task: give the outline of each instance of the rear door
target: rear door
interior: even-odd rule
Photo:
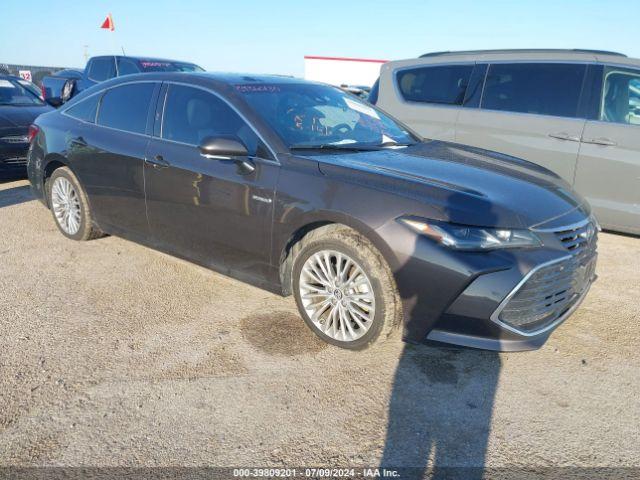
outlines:
[[[585,122],[584,118],[580,118],[579,105],[587,66],[583,64],[543,63],[494,63],[487,66],[485,82],[480,101],[480,108],[463,108],[457,118],[455,141],[461,143],[496,151],[524,159],[543,166],[555,172],[569,183],[573,182],[580,141]]]
[[[640,233],[640,70],[613,66],[605,66],[601,93],[598,97],[598,110],[596,119],[587,121],[580,150],[575,182],[575,188],[587,197],[602,227],[633,233]]]
[[[279,174],[279,165],[255,131],[221,96],[210,91],[186,85],[168,84],[160,96],[164,98],[164,107],[158,106],[156,136],[149,145],[144,173],[149,223],[155,241],[162,248],[205,265],[224,271],[231,271],[244,277],[261,280],[270,273],[271,227],[276,182]],[[202,155],[198,147],[206,137],[231,136],[245,144],[250,154],[249,160],[255,168],[254,172],[245,171],[237,161],[208,158]]]
[[[386,111],[400,119],[418,133],[426,138],[453,141],[455,134],[455,125],[474,66],[473,62],[460,64],[424,65],[400,69],[392,74],[393,91],[379,98],[378,105]]]
[[[86,123],[80,135],[69,139],[73,154],[73,168],[77,173],[88,195],[91,206],[98,223],[112,233],[118,233],[126,236],[145,237],[149,234],[145,208],[143,166],[145,154],[150,137],[150,127],[153,114],[154,101],[160,86],[157,82],[138,82],[112,87],[103,94],[99,104],[95,125]]]

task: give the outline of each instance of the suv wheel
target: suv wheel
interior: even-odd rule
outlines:
[[[383,257],[367,239],[346,226],[328,226],[313,231],[304,237],[296,249],[293,268],[293,291],[300,314],[311,329],[323,340],[339,347],[351,349],[363,349],[377,340],[388,338],[395,324],[400,324],[400,301],[392,274]]]
[[[55,170],[48,182],[49,204],[56,224],[60,231],[67,237],[74,240],[88,240],[102,236],[102,232],[94,226],[87,198],[76,177],[67,167],[62,167]]]

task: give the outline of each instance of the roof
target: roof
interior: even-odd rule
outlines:
[[[450,51],[432,52],[421,55],[420,58],[448,55],[488,54],[506,54],[513,53],[517,54],[536,53],[563,53],[567,54],[576,53],[584,53],[602,55],[609,55],[626,57],[626,55],[621,53],[603,50],[581,49],[494,49],[490,50],[480,50],[458,51]]]
[[[640,59],[630,58],[620,53],[598,50],[576,49],[506,49],[502,50],[488,50],[445,52],[434,52],[425,54],[418,58],[393,61],[383,65],[381,69],[386,70],[401,67],[428,64],[436,64],[448,62],[469,62],[518,61],[582,62],[589,63],[608,63],[636,67],[640,67]]]
[[[160,58],[143,56],[119,55],[98,55],[91,58],[101,58],[106,57],[125,58],[134,60],[139,61],[158,62],[179,63],[187,64],[191,64],[195,65],[195,63],[193,62],[181,60],[176,60],[164,58]]]

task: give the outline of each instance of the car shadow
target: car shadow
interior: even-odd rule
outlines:
[[[485,475],[486,453],[491,426],[494,401],[501,368],[501,358],[497,352],[458,347],[432,342],[428,344],[405,344],[395,372],[388,413],[388,423],[384,450],[380,467],[399,471],[401,479],[481,479]],[[420,297],[425,295],[425,288],[415,283],[403,291],[403,301],[412,306],[405,327],[406,331],[416,331],[415,327],[424,321],[424,305],[429,305],[429,299]],[[501,219],[489,201],[475,205],[479,220],[490,226]],[[463,205],[468,196],[452,192],[446,205]],[[444,208],[451,223],[464,223],[456,211]],[[416,272],[408,263],[395,273],[400,277]],[[434,279],[429,295],[439,295],[438,284],[442,280]]]
[[[3,190],[0,190],[0,208],[16,205],[30,201],[34,200],[34,197],[28,185],[24,185]]]

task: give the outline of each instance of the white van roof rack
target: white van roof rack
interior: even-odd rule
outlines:
[[[421,55],[419,58],[433,57],[437,56],[452,55],[477,54],[488,54],[511,53],[585,53],[592,54],[609,55],[627,57],[627,55],[617,52],[603,50],[581,49],[494,49],[492,50],[480,50],[458,51],[444,51],[432,52]]]

